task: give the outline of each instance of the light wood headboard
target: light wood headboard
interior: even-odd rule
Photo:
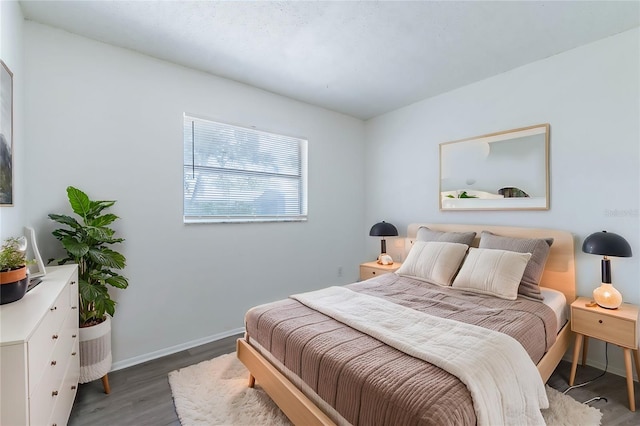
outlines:
[[[472,246],[478,247],[481,232],[485,230],[501,236],[524,238],[554,238],[553,244],[552,244],[540,285],[557,290],[565,294],[568,304],[572,303],[576,298],[574,246],[574,242],[572,234],[566,231],[546,229],[482,225],[413,223],[409,225],[407,235],[409,239],[415,239],[419,227],[424,226],[434,230],[449,232],[476,232],[476,238]]]

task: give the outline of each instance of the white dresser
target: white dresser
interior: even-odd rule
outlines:
[[[49,268],[41,283],[18,301],[0,306],[0,422],[1,426],[44,425],[63,426],[67,424],[77,389],[79,373],[78,332],[78,285],[76,264]]]

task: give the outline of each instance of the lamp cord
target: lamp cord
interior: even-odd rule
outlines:
[[[585,382],[575,385],[568,387],[562,394],[566,394],[570,391],[577,388],[585,386],[593,382],[602,377],[607,373],[608,367],[608,347],[609,343],[605,341],[605,368],[603,372],[597,376]],[[607,398],[599,396],[597,396],[583,402],[583,404],[587,404],[594,401],[601,400],[608,402]]]

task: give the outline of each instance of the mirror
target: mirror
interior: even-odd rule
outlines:
[[[549,170],[548,166],[549,124],[541,124],[440,144],[440,184],[439,203],[441,210],[549,210]]]

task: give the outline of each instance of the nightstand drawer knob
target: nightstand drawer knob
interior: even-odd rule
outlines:
[[[372,271],[372,275],[375,275],[377,273],[374,271]]]
[[[598,322],[601,324],[604,322],[600,319]]]

